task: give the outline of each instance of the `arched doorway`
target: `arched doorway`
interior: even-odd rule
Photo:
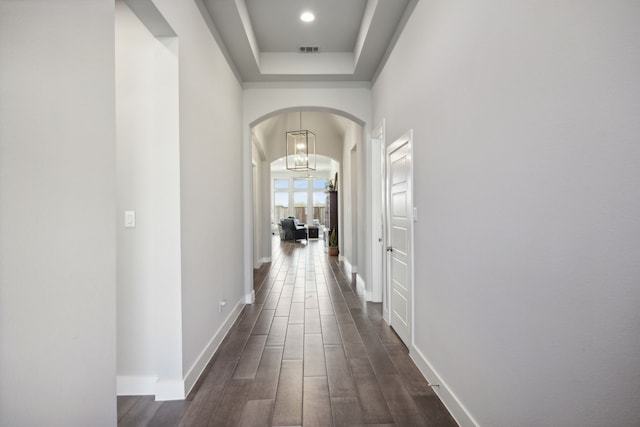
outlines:
[[[350,272],[356,273],[365,267],[364,256],[358,259],[358,247],[364,247],[364,225],[366,221],[362,214],[365,210],[358,207],[365,201],[365,191],[362,184],[365,180],[361,177],[364,173],[361,167],[364,163],[360,157],[364,152],[365,136],[364,123],[350,114],[323,107],[292,107],[269,113],[250,123],[251,183],[256,169],[260,182],[251,185],[251,199],[255,208],[249,215],[250,219],[256,218],[251,225],[251,232],[245,242],[252,249],[248,252],[253,258],[248,265],[255,267],[270,260],[271,250],[268,244],[271,236],[277,229],[277,214],[282,215],[285,209],[289,215],[297,216],[306,224],[313,225],[314,220],[320,222],[314,211],[321,206],[314,206],[312,184],[316,181],[333,178],[336,173],[338,177],[340,238],[341,258]],[[296,172],[289,175],[286,188],[276,189],[276,175],[272,175],[271,164],[282,159],[285,154],[285,131],[300,129],[300,115],[302,115],[302,128],[310,130],[316,134],[316,152],[320,158],[332,158],[333,167],[303,173]],[[279,209],[283,212],[275,212],[275,196],[279,191],[287,194],[287,206]],[[252,289],[247,288],[247,303],[253,300]],[[299,183],[307,188],[293,188]],[[307,203],[304,207],[294,205]],[[261,246],[256,252],[256,244]]]

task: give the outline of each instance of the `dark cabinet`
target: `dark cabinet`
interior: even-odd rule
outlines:
[[[328,238],[331,230],[338,230],[338,195],[337,191],[327,191],[326,194],[325,222],[325,245],[328,245]]]

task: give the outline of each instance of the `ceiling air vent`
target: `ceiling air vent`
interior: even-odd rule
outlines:
[[[319,51],[319,47],[317,46],[302,46],[299,48],[299,52],[302,53],[318,53]]]

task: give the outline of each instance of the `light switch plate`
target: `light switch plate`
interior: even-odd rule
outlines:
[[[135,228],[136,224],[135,211],[125,211],[125,228]]]

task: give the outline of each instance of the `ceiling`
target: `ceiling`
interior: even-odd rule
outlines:
[[[239,80],[243,82],[293,81],[373,81],[384,64],[417,0],[195,0],[204,18]],[[315,16],[315,22],[307,23],[300,21],[302,11],[312,11]],[[317,47],[318,51],[314,53],[300,53],[301,47]]]
[[[275,115],[266,119],[255,125],[252,129],[254,143],[260,152],[262,160],[272,162],[278,159],[283,159],[283,166],[286,153],[284,141],[285,131],[304,129],[309,130],[316,135],[316,151],[318,155],[326,156],[327,160],[332,159],[341,160],[343,151],[343,143],[345,135],[361,134],[362,130],[361,126],[349,119],[335,114],[319,111],[306,111],[302,114],[294,111]],[[319,162],[317,171],[327,171],[332,170],[332,164],[325,162]]]

